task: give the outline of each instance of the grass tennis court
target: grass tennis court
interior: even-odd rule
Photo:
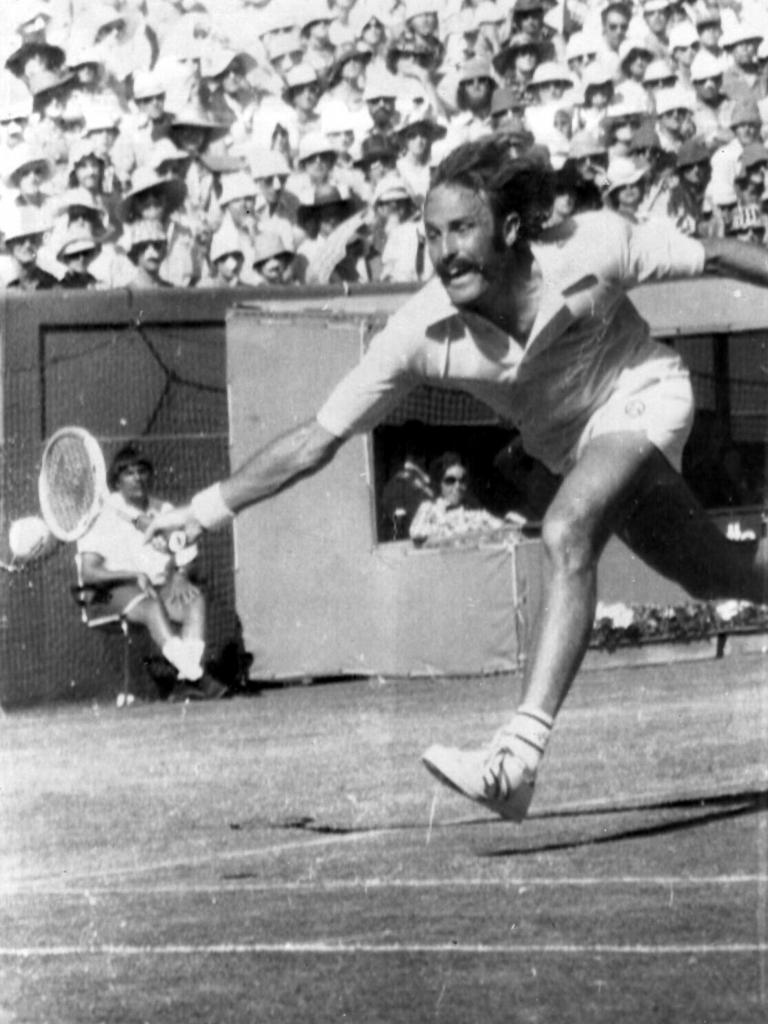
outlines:
[[[7,715],[0,720],[2,771],[0,930],[0,1024],[247,1024],[275,1022],[418,1024],[560,1024],[564,1022],[751,1024],[768,1020],[768,699],[765,657],[743,654],[703,662],[583,673],[558,722],[529,820],[523,828],[500,822],[434,784],[417,759],[430,741],[469,744],[485,741],[516,698],[517,679],[366,681],[269,690],[259,697],[202,705],[64,706]]]

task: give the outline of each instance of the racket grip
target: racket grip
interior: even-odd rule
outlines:
[[[221,493],[221,485],[217,483],[193,495],[190,506],[192,514],[202,527],[206,531],[219,529],[231,522],[234,517],[234,513],[225,502]]]

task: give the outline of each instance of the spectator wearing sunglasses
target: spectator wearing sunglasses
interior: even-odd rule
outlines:
[[[662,150],[675,155],[686,140],[695,134],[695,127],[693,119],[693,104],[690,93],[681,87],[677,86],[667,90],[661,90],[655,97],[657,119],[656,128]]]
[[[490,118],[492,98],[497,86],[497,82],[490,63],[484,59],[473,58],[465,63],[459,70],[455,80],[455,90],[450,98],[450,105],[457,111],[449,121],[448,132],[444,145],[444,153],[463,143],[475,140],[489,133],[492,129]]]
[[[506,520],[496,517],[481,507],[472,493],[468,466],[460,454],[453,451],[447,451],[432,462],[429,468],[435,499],[423,501],[418,508],[409,528],[409,536],[418,547],[455,546],[485,540],[491,535],[519,529],[523,521],[520,517],[512,515]]]
[[[692,23],[687,20],[673,25],[669,32],[669,49],[672,63],[677,73],[679,83],[685,87],[690,87],[692,83],[691,76],[691,67],[700,47],[698,34]]]
[[[691,82],[695,94],[694,121],[697,135],[703,137],[707,143],[726,143],[731,137],[729,122],[733,104],[726,97],[722,87],[723,79],[723,68],[721,60],[713,55],[707,50],[701,49],[693,60],[690,70]]]
[[[674,178],[666,196],[659,196],[657,203],[647,210],[650,216],[663,215],[672,222],[678,231],[690,237],[703,237],[707,232],[707,224],[710,218],[709,212],[705,210],[705,196],[711,178],[710,155],[708,147],[702,139],[694,138],[684,143],[677,155]]]
[[[631,17],[631,4],[620,2],[620,0],[610,0],[601,10],[601,35],[600,46],[597,57],[600,62],[611,68],[614,73],[618,70],[621,60],[620,51],[626,39]]]
[[[289,123],[283,126],[288,130],[291,152],[295,156],[299,148],[301,140],[307,135],[320,130],[320,115],[317,108],[321,95],[321,85],[317,70],[307,63],[302,63],[289,70],[285,77],[286,85],[283,94],[284,101],[291,109],[292,113]]]

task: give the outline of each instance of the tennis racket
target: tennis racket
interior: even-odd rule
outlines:
[[[82,427],[67,426],[59,429],[48,439],[43,452],[38,484],[40,507],[43,519],[54,537],[63,542],[73,542],[84,536],[99,514],[109,493],[104,455],[96,438]],[[176,556],[178,564],[182,564],[181,552],[186,545],[186,537],[183,531],[175,531],[167,537],[167,548]],[[133,522],[132,518],[115,507],[115,512],[128,521]],[[188,562],[196,553],[189,552]]]
[[[43,451],[38,487],[41,514],[52,535],[64,542],[76,541],[86,533],[100,512],[108,493],[106,467],[102,450],[96,439],[85,429],[74,426],[66,426],[56,431],[48,440]]]

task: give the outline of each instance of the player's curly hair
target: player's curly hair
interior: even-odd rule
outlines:
[[[551,209],[555,195],[555,177],[550,165],[537,155],[511,156],[506,141],[498,136],[489,135],[475,141],[459,145],[442,160],[435,170],[431,184],[432,189],[442,185],[462,186],[487,196],[497,225],[511,213],[516,213],[520,218],[524,236],[529,211],[534,207],[541,209]]]

